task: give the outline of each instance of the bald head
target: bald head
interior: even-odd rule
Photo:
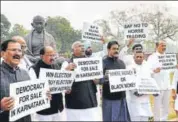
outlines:
[[[23,37],[19,36],[13,36],[12,39],[13,40],[17,41],[21,46],[22,50],[22,55],[23,57],[25,53],[27,49],[27,47],[26,42]]]
[[[75,41],[72,45],[71,49],[72,48],[73,49],[77,47],[77,46],[83,44],[79,41]]]
[[[77,41],[73,43],[72,46],[73,54],[76,56],[80,56],[78,57],[83,56],[84,56],[84,47],[82,43],[83,42]]]
[[[166,41],[162,40],[160,40],[160,41],[156,43],[156,48],[159,53],[163,54],[166,50]]]
[[[45,21],[44,17],[43,17],[39,15],[38,15],[33,18],[33,22],[45,22]]]
[[[53,48],[50,46],[46,46],[40,50],[41,59],[42,59],[45,64],[51,65],[54,61],[54,60],[56,53],[54,49],[55,48]]]
[[[23,37],[19,36],[14,36],[13,35],[12,40],[14,40],[21,44],[22,46],[22,44],[26,44],[26,42]]]
[[[31,24],[34,29],[37,33],[41,33],[46,25],[45,19],[41,16],[38,15],[33,18],[33,22]]]
[[[48,53],[55,52],[54,48],[50,46],[46,46],[45,49],[45,53]]]

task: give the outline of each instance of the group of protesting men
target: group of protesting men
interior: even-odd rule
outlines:
[[[169,98],[171,93],[169,84],[170,80],[169,75],[170,71],[161,69],[161,65],[157,56],[164,56],[166,49],[166,43],[163,39],[156,43],[156,51],[148,57],[147,62],[144,57],[143,46],[140,44],[135,44],[132,49],[133,55],[128,55],[127,51],[134,40],[130,40],[128,45],[119,51],[119,45],[117,41],[110,41],[107,45],[107,54],[102,56],[103,60],[103,78],[99,79],[88,80],[84,82],[73,82],[71,89],[66,91],[64,95],[65,99],[63,102],[63,93],[51,94],[49,90],[46,91],[47,98],[50,100],[50,108],[39,111],[34,115],[29,115],[21,118],[16,122],[25,121],[34,121],[33,119],[40,121],[59,121],[60,119],[59,115],[65,107],[66,117],[67,121],[97,121],[97,117],[100,116],[97,109],[98,104],[97,95],[97,86],[102,84],[102,121],[148,121],[148,118],[154,116],[154,121],[166,121],[169,113]],[[77,58],[85,58],[92,57],[92,48],[88,46],[85,50],[83,43],[79,41],[74,42],[71,47],[72,49],[72,56],[69,61],[66,61],[62,63],[57,61],[58,57],[56,57],[56,45],[53,37],[44,30],[46,24],[44,19],[40,16],[34,17],[32,25],[34,28],[31,33],[24,38],[16,36],[11,39],[2,42],[1,47],[1,81],[0,112],[0,120],[7,122],[9,121],[9,112],[14,106],[14,98],[9,95],[9,84],[28,80],[39,79],[40,68],[72,71],[76,68],[76,64],[72,61]],[[111,93],[110,90],[108,74],[108,70],[121,69],[126,69],[130,68],[135,70],[138,77],[150,77],[154,78],[160,89],[160,94],[153,94],[154,98],[154,108],[152,112],[149,96],[148,94],[139,94],[137,90],[124,91]],[[178,64],[174,72],[174,80],[172,89],[173,97],[177,102],[174,109],[178,110],[178,99],[176,98],[178,85]]]

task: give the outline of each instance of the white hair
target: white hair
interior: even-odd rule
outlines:
[[[24,40],[25,41],[23,37],[19,36],[13,36],[12,39],[16,41],[20,40]]]
[[[80,41],[76,41],[72,44],[71,48],[74,49],[76,45],[83,43]]]

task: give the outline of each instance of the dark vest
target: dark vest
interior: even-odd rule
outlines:
[[[116,58],[112,58],[107,56],[107,58],[106,56],[103,60],[103,69],[104,69],[103,73],[105,74],[106,70],[120,69],[124,69],[126,68],[124,63],[123,61]],[[111,100],[119,100],[126,97],[125,92],[126,91],[111,93],[110,90],[109,82],[104,82],[102,91],[103,95],[103,98]]]
[[[0,78],[1,76],[0,83],[0,99],[1,101],[3,97],[9,97],[9,93],[10,89],[9,87],[11,86],[8,86],[12,83],[22,82],[25,81],[30,80],[30,78],[27,72],[24,70],[20,68],[18,68],[15,70],[6,63],[3,61],[1,65],[0,63]],[[9,122],[9,111],[2,111],[4,112],[0,113],[0,121],[3,122]],[[29,115],[26,116],[21,118],[15,121],[16,122],[31,122],[31,116]]]
[[[63,106],[62,93],[57,93],[59,94],[53,94],[52,96],[52,100],[50,101],[50,105],[51,107],[47,109],[37,112],[39,114],[44,115],[48,115],[56,113],[58,113],[59,109],[61,111],[63,110]],[[34,69],[34,70],[36,74],[37,78],[39,78],[39,76],[40,68],[55,69],[60,69],[60,65],[54,64],[56,65],[49,65],[45,64],[42,60],[39,60],[36,64],[31,67]]]
[[[72,86],[72,90],[70,94],[65,94],[65,96],[66,108],[73,109],[84,109],[88,108],[97,107],[97,102],[96,93],[97,91],[95,83],[94,84],[93,80],[87,80],[89,81],[75,82],[74,82]],[[80,58],[78,57],[72,57],[70,61],[68,62],[73,62],[73,58]]]

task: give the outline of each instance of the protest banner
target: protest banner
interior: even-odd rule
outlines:
[[[166,55],[158,56],[159,61],[161,64],[161,69],[164,70],[171,70],[176,68],[177,63],[176,54],[164,54]]]
[[[156,82],[153,78],[140,78],[135,81],[137,81],[136,84],[137,90],[139,94],[160,94],[160,90]]]
[[[10,121],[14,121],[19,119],[23,117],[36,112],[50,107],[50,103],[49,99],[48,99],[46,94],[48,89],[49,89],[47,83],[46,85],[45,81],[41,81],[37,79],[32,81],[26,81],[14,83],[10,84],[10,96],[14,98],[15,100],[15,104],[13,109],[11,110],[10,111],[9,119]]]
[[[74,72],[72,71],[65,71],[50,69],[40,68],[40,72],[39,79],[42,81],[46,81],[49,85],[50,90],[51,94],[61,93],[67,91],[67,90],[71,90],[71,87],[73,83],[75,76]]]
[[[76,65],[76,69],[74,70],[76,73],[75,82],[82,81],[91,80],[103,78],[103,73],[102,58],[100,57],[96,59],[97,58],[92,57],[90,58],[78,58],[73,60],[75,61],[73,61]]]
[[[148,36],[148,24],[146,23],[133,23],[131,24],[125,24],[124,27],[124,39],[127,40],[132,39],[130,38],[136,39],[134,40],[138,42],[147,40]]]
[[[131,90],[136,89],[135,75],[134,70],[126,69],[119,69],[115,70],[108,70],[109,73],[108,74],[109,78],[110,92],[117,92]]]
[[[82,40],[89,41],[101,41],[102,40],[100,35],[99,28],[97,25],[93,24],[91,24],[84,22],[83,25],[82,36]]]

